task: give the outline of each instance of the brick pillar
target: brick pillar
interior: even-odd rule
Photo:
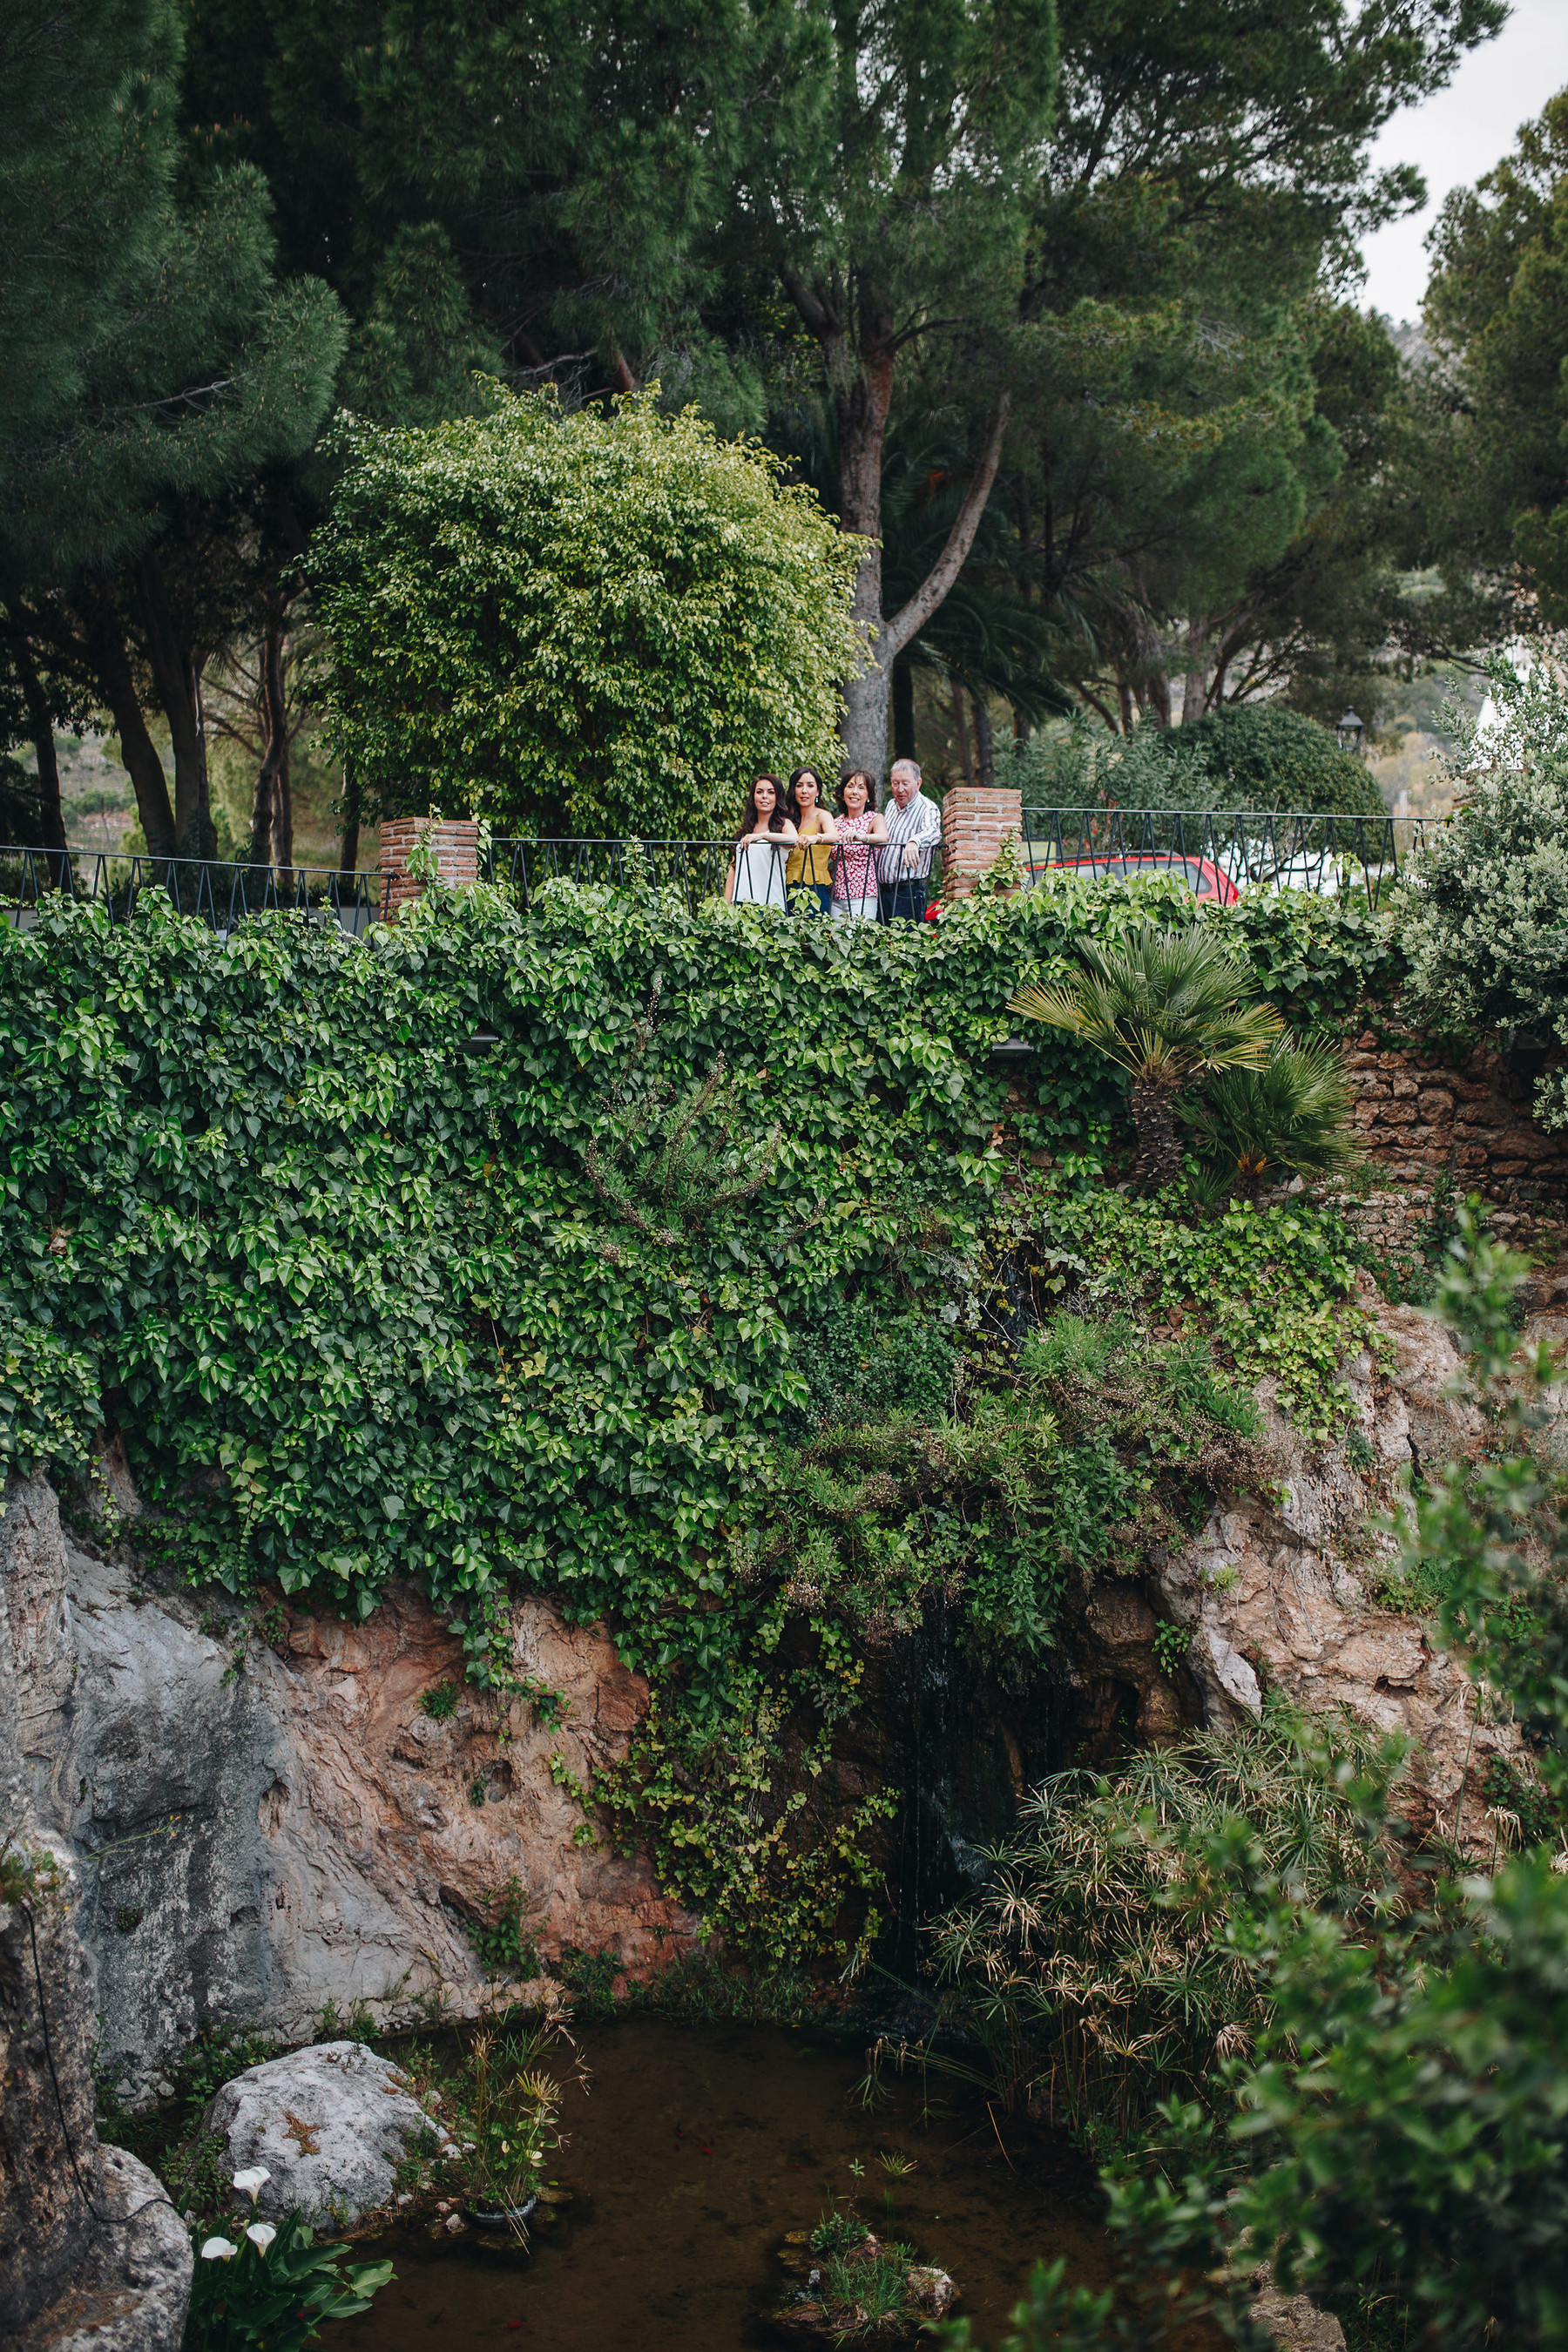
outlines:
[[[396,921],[404,905],[424,895],[424,883],[407,874],[408,858],[416,843],[426,834],[435,834],[439,877],[449,888],[469,887],[478,880],[479,827],[477,819],[384,818],[380,831],[382,870],[391,872],[386,920]]]
[[[954,786],[946,793],[942,806],[945,898],[962,898],[973,888],[976,879],[993,866],[1009,833],[1022,845],[1021,791],[1016,789]]]

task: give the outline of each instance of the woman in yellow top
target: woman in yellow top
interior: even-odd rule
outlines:
[[[815,769],[801,766],[791,775],[785,808],[803,845],[790,856],[786,870],[786,885],[792,891],[798,887],[810,894],[804,904],[826,915],[830,911],[832,896],[831,844],[837,838],[837,820],[821,806],[821,783]]]

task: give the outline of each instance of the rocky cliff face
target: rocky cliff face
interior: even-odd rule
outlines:
[[[1400,1735],[1411,1744],[1404,1808],[1420,1832],[1437,1832],[1479,1861],[1490,1855],[1500,1832],[1482,1789],[1493,1756],[1518,1757],[1521,1738],[1511,1720],[1489,1720],[1485,1696],[1456,1657],[1434,1646],[1417,1619],[1377,1605],[1368,1595],[1398,1547],[1379,1524],[1395,1507],[1394,1473],[1432,1469],[1463,1453],[1480,1431],[1478,1410],[1451,1392],[1460,1360],[1450,1332],[1417,1310],[1379,1303],[1376,1312],[1394,1360],[1385,1373],[1365,1354],[1346,1369],[1367,1466],[1352,1471],[1342,1445],[1312,1452],[1272,1408],[1270,1383],[1258,1391],[1269,1414],[1269,1444],[1281,1473],[1278,1505],[1245,1496],[1215,1511],[1191,1544],[1153,1562],[1159,1593],[1171,1616],[1193,1633],[1187,1664],[1206,1722],[1230,1725],[1259,1712],[1264,1688],[1278,1688],[1304,1709],[1343,1708],[1370,1733]]]
[[[70,1850],[52,1831],[34,1782],[48,1787],[50,1727],[70,1685],[70,1618],[47,1549],[53,1499],[45,1488],[0,1518],[0,2340],[24,2352],[85,2352],[89,2336],[101,2352],[174,2352],[182,2336],[193,2261],[185,2231],[155,2178],[129,2153],[99,2146],[90,2065],[95,2042],[93,1979],[72,1916],[79,1907],[79,1882]]]
[[[699,1923],[660,1895],[646,1867],[577,1841],[584,1818],[574,1792],[597,1763],[621,1756],[647,1695],[601,1632],[568,1627],[546,1601],[520,1602],[512,1624],[517,1666],[563,1704],[553,1727],[531,1700],[499,1704],[462,1685],[462,1651],[414,1591],[397,1589],[364,1626],[288,1618],[269,1648],[208,1597],[152,1588],[123,1549],[106,1558],[67,1537],[47,1483],[12,1485],[0,1520],[0,1565],[13,1600],[11,1642],[24,1711],[18,1742],[40,1819],[75,1858],[83,1884],[77,1915],[95,1969],[103,2054],[136,2096],[203,2028],[222,2025],[298,2040],[313,2032],[329,2003],[343,2013],[363,2000],[381,2023],[414,2022],[421,2001],[471,2014],[485,1985],[465,1929],[513,1879],[526,1895],[525,1926],[551,1958],[568,1945],[616,1950],[634,1974],[693,1945]],[[444,1719],[420,1711],[420,1696],[451,1686],[457,1704]]]
[[[140,1580],[132,1552],[68,1538],[49,1487],[37,1479],[8,1489],[0,1520],[0,1572],[16,1707],[15,1746],[37,1824],[81,1882],[76,1914],[93,1965],[103,2053],[133,2095],[154,2089],[163,2068],[204,2028],[224,2025],[302,2041],[362,2001],[381,2024],[413,2022],[434,2005],[472,2014],[485,1988],[466,1929],[514,1881],[542,1954],[613,1949],[634,1975],[693,1947],[700,1923],[661,1894],[645,1862],[613,1858],[595,1843],[577,1797],[596,1764],[622,1756],[647,1696],[601,1630],[569,1627],[547,1601],[520,1601],[511,1622],[516,1667],[553,1699],[495,1701],[463,1684],[461,1651],[415,1591],[396,1588],[363,1626],[283,1612],[262,1643],[232,1604]],[[1459,1661],[1433,1647],[1417,1622],[1375,1603],[1376,1581],[1394,1546],[1376,1524],[1394,1502],[1394,1473],[1449,1458],[1475,1434],[1474,1411],[1447,1393],[1458,1360],[1448,1334],[1413,1310],[1380,1307],[1393,1368],[1364,1358],[1348,1369],[1363,1447],[1312,1451],[1271,1411],[1269,1442],[1280,1479],[1271,1496],[1231,1496],[1191,1541],[1095,1587],[1072,1643],[1071,1744],[1090,1761],[1122,1739],[1178,1738],[1185,1723],[1244,1721],[1272,1685],[1308,1707],[1342,1706],[1371,1730],[1402,1732],[1413,1745],[1406,1799],[1414,1816],[1485,1860],[1499,1832],[1481,1789],[1491,1756],[1519,1752],[1515,1727],[1492,1720]],[[1163,1673],[1153,1642],[1161,1619],[1174,1619],[1193,1636],[1184,1666]]]

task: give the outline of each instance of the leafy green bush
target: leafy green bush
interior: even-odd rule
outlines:
[[[872,1421],[904,1412],[924,1421],[939,1417],[951,1403],[956,1371],[956,1349],[951,1328],[935,1318],[866,1299],[835,1305],[795,1327],[795,1356],[804,1390],[803,1402],[784,1416],[784,1433],[793,1437],[839,1421]]]
[[[810,491],[784,483],[780,464],[755,443],[721,441],[692,411],[663,417],[652,394],[617,403],[614,415],[562,412],[552,394],[516,397],[494,386],[481,415],[423,428],[343,427],[344,472],[315,558],[336,656],[328,735],[383,813],[458,804],[515,832],[632,838],[726,834],[738,817],[746,778],[758,767],[836,766],[840,681],[855,662],[848,606],[858,557]]]
[[[1233,952],[1249,966],[1257,991],[1274,1003],[1294,1031],[1345,1034],[1353,1023],[1358,1027],[1369,999],[1385,1010],[1404,982],[1407,968],[1399,927],[1390,907],[1373,908],[1356,893],[1331,899],[1293,888],[1277,893],[1252,892],[1215,917],[1229,936]]]
[[[1384,804],[1364,762],[1342,748],[1331,730],[1279,703],[1231,705],[1170,730],[1141,725],[1130,737],[1119,738],[1087,721],[1046,729],[997,761],[997,782],[1020,788],[1028,806],[1100,806],[1184,812],[1279,811],[1383,815]]]
[[[256,918],[225,939],[156,908],[112,929],[85,908],[47,908],[35,930],[0,932],[0,1026],[10,1079],[0,1104],[0,1316],[16,1334],[0,1439],[7,1462],[74,1465],[106,1414],[122,1430],[144,1497],[165,1510],[189,1570],[241,1589],[262,1580],[363,1615],[392,1573],[411,1574],[462,1623],[477,1664],[487,1656],[486,1611],[503,1577],[563,1591],[569,1607],[612,1617],[657,1655],[704,1642],[726,1526],[767,1491],[769,1435],[805,1394],[790,1327],[821,1329],[843,1306],[930,1287],[935,1254],[963,1255],[998,1169],[990,1146],[1009,1082],[987,1063],[1013,986],[1053,970],[1075,937],[1127,925],[1168,891],[1079,885],[952,912],[940,927],[831,927],[556,886],[525,920],[489,892],[430,899],[395,931],[358,941],[286,916]],[[637,1078],[688,1087],[723,1060],[734,1143],[754,1150],[776,1132],[764,1185],[656,1240],[596,1194],[585,1162],[609,1163],[626,1113],[617,1101],[656,979],[663,1009]],[[1116,1086],[1067,1039],[1038,1053],[1037,1132],[1069,1148],[1116,1105]],[[486,1056],[464,1051],[477,1027],[499,1036]]]
[[[1342,748],[1331,730],[1279,702],[1228,705],[1170,731],[1172,761],[1179,773],[1191,761],[1194,773],[1203,772],[1209,799],[1183,804],[1222,808],[1359,814],[1381,817],[1385,812],[1375,781],[1362,760]]]
[[[1504,662],[1490,670],[1497,725],[1483,740],[1468,715],[1456,714],[1460,736],[1447,766],[1461,797],[1452,822],[1430,832],[1426,848],[1402,895],[1401,919],[1412,1004],[1436,1024],[1522,1028],[1568,1044],[1568,693],[1540,667],[1522,682]],[[1547,1126],[1568,1126],[1568,1099],[1560,1073],[1542,1080],[1536,1098]]]

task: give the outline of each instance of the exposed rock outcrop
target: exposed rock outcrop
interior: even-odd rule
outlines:
[[[133,2097],[156,2088],[162,2068],[204,2028],[224,2026],[304,2040],[330,2002],[342,2014],[363,2000],[380,2024],[415,2022],[416,1997],[473,2014],[485,1986],[466,1930],[515,1879],[541,1952],[613,1948],[633,1974],[693,1945],[699,1923],[658,1891],[647,1864],[607,1854],[591,1836],[577,1793],[598,1765],[622,1756],[647,1695],[599,1629],[568,1626],[550,1602],[530,1598],[513,1612],[513,1656],[542,1696],[497,1702],[464,1685],[462,1648],[413,1588],[396,1587],[363,1626],[285,1613],[268,1647],[233,1606],[154,1583],[121,1549],[105,1558],[63,1533],[53,1491],[37,1479],[11,1484],[0,1518],[0,1576],[14,1599],[8,1651],[24,1699],[16,1745],[40,1819],[74,1858],[82,1880],[77,1919],[93,1962],[105,2056]],[[419,1699],[438,1690],[440,1713],[423,1713]]]
[[[193,2264],[188,2235],[159,2182],[134,2157],[98,2144],[91,2072],[96,2000],[87,1958],[72,1919],[80,1889],[70,1850],[52,1831],[37,1790],[50,1786],[49,1729],[70,1688],[68,1618],[48,1540],[59,1533],[47,1488],[35,1489],[0,1521],[0,2341],[33,2351],[176,2352],[183,2332]]]
[[[1418,1619],[1376,1604],[1368,1592],[1397,1549],[1394,1538],[1377,1524],[1394,1506],[1392,1474],[1404,1467],[1430,1469],[1464,1452],[1480,1431],[1477,1409],[1450,1392],[1460,1361],[1452,1336],[1440,1323],[1413,1309],[1379,1303],[1376,1315],[1394,1359],[1386,1373],[1366,1354],[1346,1369],[1367,1463],[1358,1474],[1342,1445],[1314,1450],[1272,1408],[1268,1383],[1258,1394],[1270,1412],[1270,1448],[1282,1472],[1279,1501],[1240,1496],[1215,1511],[1192,1543],[1154,1561],[1159,1591],[1173,1618],[1193,1634],[1186,1664],[1209,1724],[1234,1724],[1259,1712],[1265,1687],[1279,1688],[1305,1708],[1342,1707],[1370,1732],[1402,1734],[1412,1746],[1403,1800],[1415,1827],[1440,1832],[1479,1860],[1490,1855],[1498,1832],[1482,1789],[1491,1757],[1518,1755],[1520,1734],[1510,1720],[1490,1720],[1485,1696],[1458,1659],[1433,1645]]]
[[[314,2224],[346,2227],[393,2201],[397,2164],[436,2127],[401,2070],[362,2044],[341,2040],[297,2051],[246,2071],[218,2091],[203,2119],[202,2131],[222,2142],[220,2163],[227,2177],[259,2168],[268,2175],[258,2189],[257,2206],[261,2214],[280,2218],[295,2210]]]
[[[68,2286],[13,2340],[16,2352],[179,2352],[192,2284],[193,2256],[189,2235],[154,2174],[128,2151],[103,2149],[103,2222],[84,2240]]]

